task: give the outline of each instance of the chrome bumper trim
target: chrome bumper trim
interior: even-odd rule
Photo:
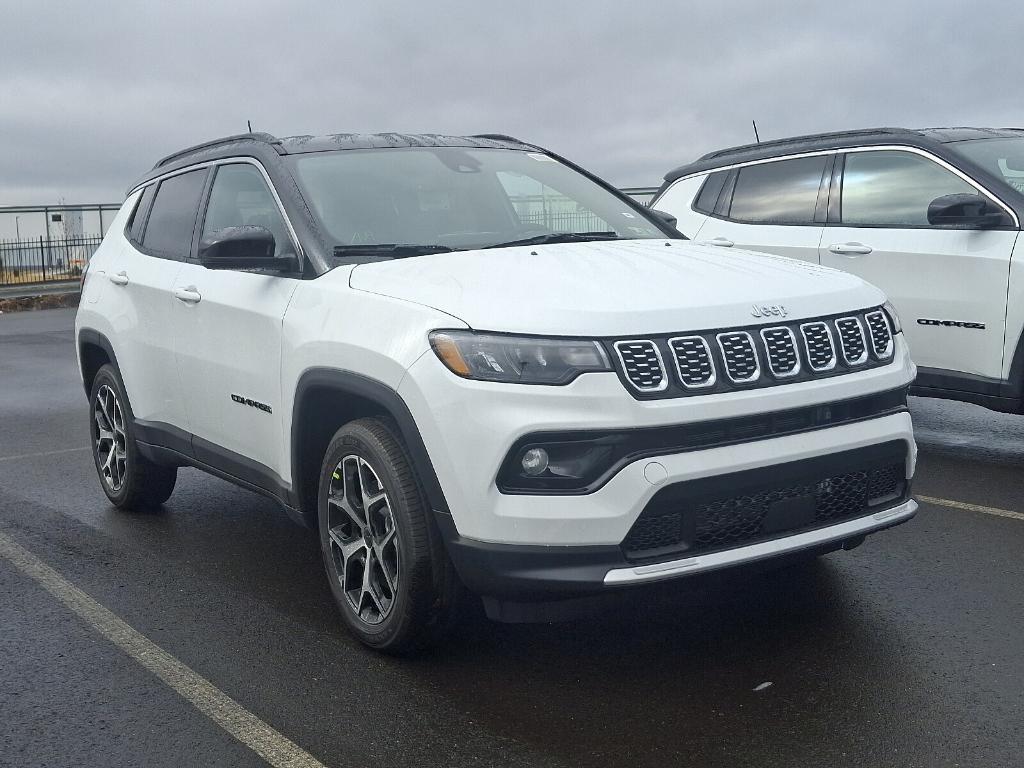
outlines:
[[[873,514],[825,527],[729,550],[666,562],[628,568],[619,568],[608,571],[603,582],[608,585],[618,585],[653,581],[709,571],[729,566],[753,562],[839,540],[861,535],[905,521],[914,516],[918,507],[917,502],[911,499],[902,504]]]

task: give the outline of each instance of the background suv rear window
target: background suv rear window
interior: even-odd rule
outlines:
[[[708,176],[694,204],[694,209],[701,212],[710,214],[714,212],[719,197],[729,172],[727,171],[719,171]]]
[[[827,160],[827,156],[815,156],[753,165],[741,168],[735,186],[729,218],[744,222],[776,224],[809,224],[813,222],[818,193]]]

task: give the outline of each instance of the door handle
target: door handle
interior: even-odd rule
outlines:
[[[842,255],[863,255],[870,254],[873,249],[869,246],[854,242],[838,244],[830,245],[828,249],[831,253]]]
[[[108,278],[112,284],[121,286],[128,285],[129,279],[125,271],[114,274],[108,274]]]
[[[728,239],[724,237],[717,237],[706,242],[710,245],[721,247],[732,247],[735,245],[734,241]]]
[[[196,290],[195,286],[190,286],[186,288],[178,288],[174,289],[173,294],[180,301],[191,304],[195,304],[201,301],[201,294]]]

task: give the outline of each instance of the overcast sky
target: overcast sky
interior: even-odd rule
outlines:
[[[752,140],[750,120],[756,117],[762,139],[816,131],[880,125],[1023,125],[1020,54],[1024,15],[1015,0],[1000,4],[866,0],[835,2],[652,3],[593,0],[518,2],[390,0],[386,3],[358,2],[60,2],[0,0],[4,32],[0,52],[0,205],[56,202],[121,202],[127,186],[161,156],[193,143],[253,128],[278,134],[393,131],[458,133],[503,132],[545,145],[620,185],[655,185],[666,170],[710,150]]]

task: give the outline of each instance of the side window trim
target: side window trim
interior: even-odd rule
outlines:
[[[208,177],[200,201],[199,212],[193,238],[192,250],[187,260],[191,262],[197,261],[199,248],[214,184],[220,168],[227,165],[246,164],[256,167],[260,173],[273,199],[278,212],[284,222],[291,243],[299,262],[299,272],[304,274],[304,266],[307,262],[306,256],[278,192],[269,174],[259,161],[250,157],[234,157],[217,160],[208,164]]]
[[[841,150],[842,162],[837,164],[837,168],[841,167],[837,185],[833,187],[836,191],[837,201],[834,221],[832,214],[832,208],[830,203],[828,225],[851,228],[956,230],[956,227],[900,224],[896,225],[874,224],[857,224],[843,223],[841,206],[842,188],[845,175],[846,155],[867,152],[905,152],[925,158],[944,170],[956,176],[966,183],[974,187],[983,195],[1005,211],[1013,223],[1012,229],[1020,230],[1020,221],[1013,209],[1000,198],[968,174],[941,158],[925,150],[913,146],[889,145],[874,146],[868,145]]]
[[[830,191],[832,182],[834,166],[836,162],[836,153],[827,157],[819,184],[818,194],[813,217],[813,224],[818,225],[822,225],[826,222],[830,196]]]

